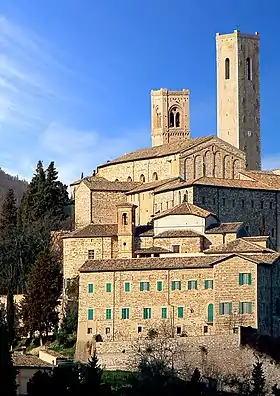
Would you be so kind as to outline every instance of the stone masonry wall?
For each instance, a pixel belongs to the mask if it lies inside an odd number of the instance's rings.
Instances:
[[[108,224],[117,223],[117,210],[116,205],[123,203],[127,201],[126,195],[122,192],[100,191],[92,191],[91,196],[91,222],[95,224]]]
[[[180,245],[180,253],[194,253],[201,252],[203,246],[201,237],[190,237],[188,238],[155,238],[154,241],[154,246],[161,247],[168,249],[172,251],[172,246],[175,245]]]

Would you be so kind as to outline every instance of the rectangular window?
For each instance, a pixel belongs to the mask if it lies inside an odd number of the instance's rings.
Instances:
[[[213,289],[213,280],[205,280],[204,283],[204,288],[207,289]]]
[[[188,283],[188,290],[193,290],[197,289],[197,280],[189,280]]]
[[[140,333],[141,333],[143,329],[141,325],[137,327],[137,332]]]
[[[162,291],[163,287],[163,282],[161,281],[157,281],[157,291]]]
[[[88,250],[88,259],[90,260],[94,260],[94,250],[90,249],[92,250]]]
[[[177,325],[176,330],[177,335],[181,334],[182,333],[182,329],[181,326],[178,326]]]
[[[143,311],[143,319],[151,319],[151,308],[144,308]]]
[[[88,328],[87,331],[88,334],[92,334],[92,328]]]
[[[264,202],[262,200],[260,203],[260,208],[263,209],[264,207]]]
[[[202,196],[202,204],[205,204],[205,198],[206,197]]]
[[[88,309],[88,320],[93,320],[93,317],[94,313],[93,309]]]
[[[111,283],[106,283],[106,292],[109,292],[110,294],[111,290]]]
[[[274,208],[273,207],[273,203],[271,201],[270,203],[270,209]]]
[[[222,200],[223,207],[224,205],[225,207],[226,202],[224,197]]]
[[[235,199],[233,199],[232,202],[233,207],[235,207]]]
[[[105,331],[106,335],[110,334],[110,327],[106,327]]]
[[[216,199],[214,197],[213,199],[213,205],[217,204],[216,203]]]
[[[88,293],[93,293],[93,289],[94,290],[93,284],[88,284]]]
[[[251,200],[251,207],[254,208],[254,202],[255,201]]]
[[[232,313],[232,303],[230,302],[226,302],[224,303],[220,303],[219,308],[219,314],[222,315],[227,315]]]
[[[180,245],[172,245],[172,251],[175,253],[180,253]]]
[[[171,286],[172,291],[177,290],[181,290],[181,281],[172,281]]]
[[[140,282],[140,291],[149,291],[150,289],[150,283],[148,282]]]
[[[241,201],[241,205],[243,209],[245,206],[245,202],[243,198]]]
[[[112,311],[109,307],[109,309],[106,309],[106,320],[111,320],[112,318]]]
[[[182,307],[178,307],[178,318],[183,318],[184,316],[184,308]]]
[[[161,317],[164,319],[168,318],[167,317],[167,308],[166,307],[162,307],[161,310]]]
[[[124,319],[129,319],[129,308],[122,308],[122,314],[121,318]]]
[[[124,286],[125,292],[130,292],[130,283],[129,282],[125,282],[125,286],[124,284],[125,288]]]
[[[252,274],[250,273],[239,273],[239,285],[251,285],[252,283]]]
[[[239,313],[242,314],[251,314],[252,312],[252,302],[240,302],[239,305]]]

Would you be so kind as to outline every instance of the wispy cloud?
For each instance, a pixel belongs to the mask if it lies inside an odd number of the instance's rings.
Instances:
[[[133,140],[129,131],[117,135],[122,137],[106,137],[106,131],[97,131],[95,124],[87,130],[79,124],[73,115],[81,113],[86,105],[73,89],[73,84],[88,84],[87,77],[79,75],[76,70],[72,70],[65,61],[66,55],[54,46],[34,32],[26,29],[8,19],[4,15],[0,15],[0,137],[6,144],[0,146],[1,167],[11,173],[29,179],[32,175],[35,166],[38,159],[42,159],[46,165],[50,160],[55,160],[62,180],[67,184],[79,177],[81,172],[90,173],[94,167],[107,160],[135,148],[142,141],[143,131],[133,131]]]

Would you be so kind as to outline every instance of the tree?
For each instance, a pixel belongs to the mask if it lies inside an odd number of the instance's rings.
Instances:
[[[13,365],[12,359],[9,346],[9,340],[6,323],[4,321],[2,316],[0,314],[0,394],[4,396],[15,396],[17,387],[16,382],[16,375],[17,373]]]
[[[98,358],[95,352],[92,357],[89,360],[87,364],[81,367],[82,374],[81,389],[81,394],[90,395],[90,394],[94,395],[98,395],[100,391],[102,384],[102,377],[103,371],[98,362]]]
[[[266,382],[263,369],[263,364],[258,358],[257,360],[253,367],[251,384],[252,382],[252,395],[257,396],[263,396],[266,394],[265,389],[265,384]]]
[[[78,306],[76,302],[70,301],[68,301],[63,318],[61,325],[61,326],[57,335],[57,339],[59,344],[65,347],[69,347],[73,345],[76,341],[76,337],[78,322]]]
[[[1,277],[2,283],[1,288],[3,293],[7,294],[7,306],[6,311],[8,328],[9,340],[10,344],[13,343],[15,335],[14,331],[15,317],[14,296],[21,287],[22,264],[21,249],[21,237],[18,226],[18,212],[14,190],[10,189],[5,198],[0,216],[0,247]]]
[[[36,331],[39,331],[41,343],[43,334],[48,335],[48,333],[56,327],[58,323],[58,315],[57,308],[59,304],[58,298],[60,297],[62,289],[62,275],[59,261],[53,255],[49,249],[46,249],[38,255],[34,266],[31,270],[28,280],[27,289],[21,304],[22,311],[22,315],[25,331],[32,334]]]

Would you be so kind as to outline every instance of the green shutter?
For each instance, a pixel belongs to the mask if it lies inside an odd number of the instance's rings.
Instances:
[[[224,307],[223,303],[220,303],[219,306],[219,314],[222,315],[224,314]]]
[[[130,292],[130,283],[129,282],[125,282],[125,292]]]
[[[204,280],[204,289],[208,289],[208,280]]]
[[[209,323],[213,323],[214,310],[213,305],[212,303],[208,305],[208,313],[207,318],[208,316],[208,321]]]
[[[150,284],[151,283],[147,282],[147,290],[150,291]]]
[[[93,284],[88,284],[88,293],[93,293]]]
[[[126,310],[126,319],[129,319],[130,315],[130,310],[128,307]]]
[[[188,281],[188,290],[192,289],[191,288],[191,281]]]
[[[165,319],[167,318],[167,309],[168,308],[164,307],[162,309],[162,318]]]
[[[198,283],[196,279],[195,282],[195,289],[197,290],[198,287],[197,286]]]
[[[93,309],[88,309],[88,320],[93,320]]]
[[[179,290],[181,290],[181,281],[179,281]]]
[[[232,304],[230,301],[229,306],[229,314],[232,314]]]
[[[171,290],[174,291],[175,289],[175,281],[172,281],[171,286]]]
[[[148,308],[148,317],[150,320],[152,315],[151,314],[151,308]]]
[[[252,275],[250,272],[248,275],[248,285],[251,285],[252,283]]]
[[[248,305],[248,313],[251,314],[252,312],[252,302],[249,302]]]
[[[106,309],[106,320],[111,320],[111,315],[112,317],[111,313],[111,309]]]
[[[243,285],[243,274],[241,273],[239,273],[239,285]]]
[[[144,285],[143,287],[143,282],[140,282],[140,291],[143,291]]]
[[[106,292],[111,292],[111,283],[106,283]]]
[[[239,314],[243,314],[243,307],[242,302],[239,302]]]
[[[157,281],[157,291],[162,291],[162,281]]]
[[[183,307],[178,307],[178,318],[183,318]]]
[[[147,319],[147,308],[144,308],[143,311],[143,319]]]

